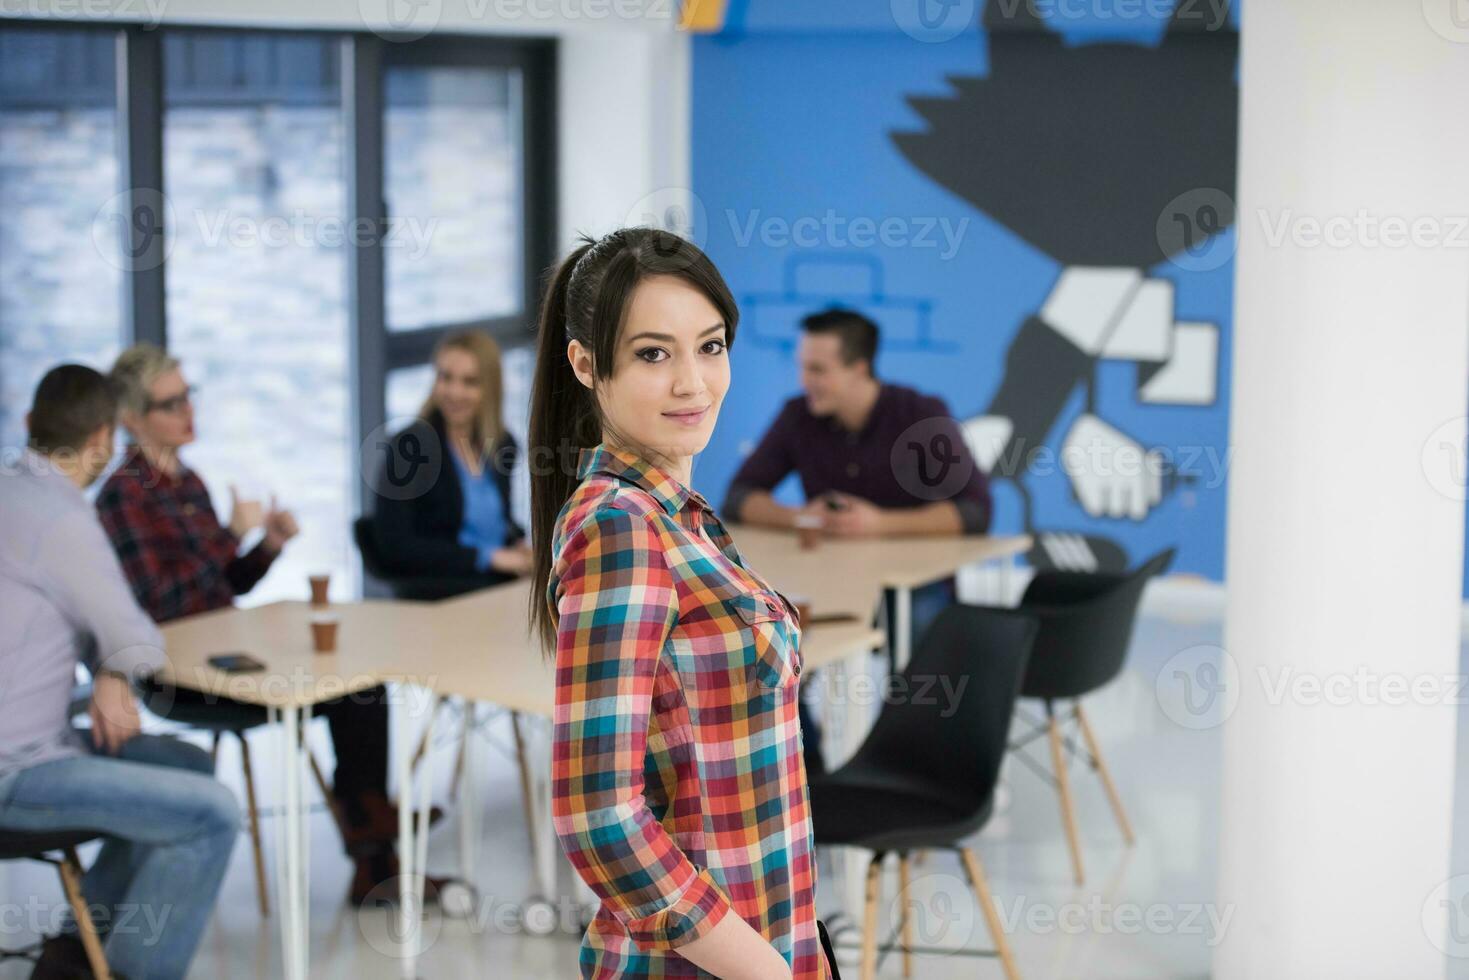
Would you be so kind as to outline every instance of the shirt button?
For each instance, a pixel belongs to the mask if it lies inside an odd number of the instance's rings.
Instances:
[[[801,665],[798,661],[794,666],[793,670],[795,675],[798,676],[801,674]]]
[[[849,463],[846,468],[847,475],[854,478],[859,475],[860,467],[855,463]]]

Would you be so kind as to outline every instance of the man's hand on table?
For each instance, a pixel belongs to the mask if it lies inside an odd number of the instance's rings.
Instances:
[[[865,499],[845,493],[833,492],[826,496],[838,502],[840,508],[826,511],[826,531],[836,536],[849,537],[865,537],[878,536],[886,533],[883,510]]]

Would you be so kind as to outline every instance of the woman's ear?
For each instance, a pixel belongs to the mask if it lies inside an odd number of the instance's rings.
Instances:
[[[567,357],[577,378],[586,388],[590,389],[594,388],[594,379],[593,362],[591,354],[578,340],[572,340],[568,343],[567,352]]]

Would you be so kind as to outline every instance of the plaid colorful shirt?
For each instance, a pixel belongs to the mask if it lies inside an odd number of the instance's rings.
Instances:
[[[553,751],[553,814],[555,830],[573,865],[602,901],[582,943],[581,965],[584,978],[709,976],[675,951],[712,928],[733,909],[790,961],[796,980],[821,980],[828,975],[816,928],[814,850],[798,717],[799,628],[793,606],[748,567],[706,499],[635,455],[603,444],[581,452],[577,488],[558,517],[547,600],[558,617]]]
[[[261,544],[242,557],[238,555],[239,539],[218,521],[205,485],[195,472],[182,467],[177,478],[162,473],[134,446],[104,484],[96,500],[100,520],[117,553],[136,598],[157,623],[232,605],[236,595],[249,591],[266,573],[275,556]]]

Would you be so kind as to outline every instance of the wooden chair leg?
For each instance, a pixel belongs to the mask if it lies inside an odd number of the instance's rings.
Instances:
[[[79,935],[94,977],[98,980],[111,980],[111,976],[97,931],[81,890],[81,867],[74,848],[67,848],[59,867],[62,885],[76,921]]]
[[[345,818],[341,811],[332,788],[325,779],[324,774],[313,752],[308,749],[305,752],[315,781],[326,802],[340,835],[345,842],[349,836]]]
[[[1078,885],[1084,883],[1084,872],[1079,837],[1070,786],[1059,721],[1048,705],[1049,723],[1048,728],[1051,753],[1060,800],[1064,825],[1070,851],[1075,881]]]
[[[236,731],[235,734],[240,744],[243,774],[246,793],[247,811],[254,863],[259,911],[263,919],[270,916],[269,896],[262,842],[257,798],[251,758],[245,731]]]
[[[899,856],[899,908],[901,941],[903,945],[903,976],[908,979],[912,974],[913,929],[911,909],[909,854],[902,852]]]
[[[960,854],[995,944],[1007,980],[1019,980],[1020,976],[1016,963],[996,907],[981,863],[973,851],[967,848],[960,848]]]
[[[869,865],[867,877],[862,942],[860,980],[874,980],[875,976],[877,952],[878,906],[880,891],[881,867],[884,855],[880,853],[874,855]]]
[[[1079,702],[1074,709],[1084,741],[1093,760],[1096,769],[1127,844],[1131,847],[1135,842],[1135,835],[1109,770],[1105,763],[1095,736]]]

